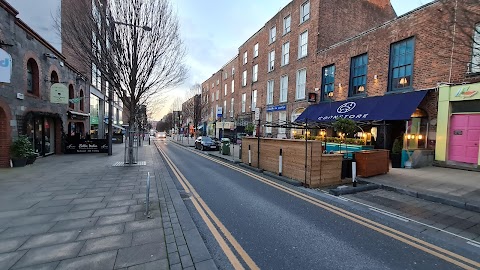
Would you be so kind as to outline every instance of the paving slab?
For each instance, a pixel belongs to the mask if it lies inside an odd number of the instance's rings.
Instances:
[[[68,231],[64,232],[59,232],[46,234],[38,235],[33,236],[24,243],[19,249],[19,250],[35,248],[36,247],[47,246],[74,241],[77,236],[78,236],[79,232],[80,231]]]
[[[11,227],[5,230],[1,233],[0,234],[0,239],[10,238],[14,237],[27,236],[37,234],[45,233],[51,228],[55,225],[55,222],[50,222],[52,223],[34,224],[21,226]]]
[[[111,225],[96,227],[86,229],[81,232],[77,239],[78,240],[82,240],[96,238],[112,235],[120,234],[123,233],[124,228],[124,224],[114,224],[116,225]]]
[[[124,214],[128,212],[129,207],[127,206],[123,206],[119,207],[115,207],[102,209],[96,210],[93,215],[94,216],[108,216],[113,215]]]
[[[103,216],[99,217],[99,219],[96,224],[97,226],[102,225],[108,225],[112,224],[123,223],[133,221],[135,220],[135,214],[133,213],[130,213],[126,214],[117,215],[107,216]]]
[[[107,205],[107,203],[105,202],[99,202],[97,203],[91,203],[72,205],[71,212],[76,211],[93,210],[105,208]]]
[[[124,234],[120,235],[117,235],[98,238],[87,240],[84,246],[80,252],[79,256],[90,254],[97,253],[104,251],[112,250],[116,250],[121,248],[130,247],[132,242],[132,234]]]
[[[2,253],[11,252],[17,250],[29,237],[27,236],[23,236],[25,237],[19,237],[4,239],[0,240],[0,253]]]
[[[18,268],[33,265],[62,260],[65,259],[76,257],[84,243],[82,242],[76,242],[70,243],[56,245],[45,247],[30,249],[14,266],[14,268]]]
[[[163,259],[167,259],[165,243],[152,243],[126,248],[118,250],[118,255],[115,264],[115,269],[119,268],[132,266],[140,264],[159,260]]]
[[[65,260],[61,262],[55,270],[72,270],[81,269],[96,270],[113,269],[117,253],[117,251],[110,251],[107,252],[78,257],[76,258]]]
[[[16,263],[26,252],[27,251],[16,251],[18,252],[13,252],[0,254],[0,269],[8,269]]]
[[[154,261],[147,263],[141,264],[129,267],[128,266],[128,270],[164,270],[169,269],[168,259],[163,259],[161,260]]]
[[[92,217],[94,218],[77,219],[60,221],[55,224],[49,231],[50,232],[62,231],[74,229],[81,229],[87,227],[91,227],[95,225],[95,224],[99,218],[97,217]]]

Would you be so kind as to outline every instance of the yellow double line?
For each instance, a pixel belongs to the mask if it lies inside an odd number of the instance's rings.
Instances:
[[[353,213],[304,194],[293,189],[284,186],[252,172],[248,170],[240,168],[230,163],[218,160],[207,155],[194,150],[188,149],[191,152],[229,168],[237,171],[249,176],[270,186],[324,209],[359,224],[390,237],[416,248],[465,269],[480,269],[480,263],[432,244],[429,243],[407,234],[389,227]]]
[[[186,192],[191,193],[192,195],[191,200],[194,206],[204,221],[218,243],[220,247],[226,255],[234,269],[244,269],[244,267],[230,247],[231,245],[240,257],[250,269],[260,269],[221,222],[220,221],[199,195],[194,188],[176,166],[160,147],[156,145],[158,150],[164,158]]]

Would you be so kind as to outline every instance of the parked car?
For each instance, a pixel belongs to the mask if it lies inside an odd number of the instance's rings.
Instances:
[[[195,148],[203,151],[206,150],[219,150],[219,146],[211,137],[205,136],[199,136],[195,141]]]

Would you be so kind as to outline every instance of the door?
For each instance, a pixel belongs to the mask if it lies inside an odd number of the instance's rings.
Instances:
[[[448,160],[476,164],[478,163],[480,136],[480,114],[474,115],[466,115],[460,114],[458,115],[452,115],[450,120],[449,143],[449,149]]]

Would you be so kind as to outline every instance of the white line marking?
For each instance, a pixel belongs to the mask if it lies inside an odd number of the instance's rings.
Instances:
[[[372,208],[368,208],[372,211],[374,211],[381,214],[397,219],[405,222],[409,222],[409,220],[401,217],[397,216],[394,214],[384,211],[382,211],[378,209]]]
[[[474,246],[480,248],[480,243],[479,243],[475,241],[469,241],[466,243]]]

